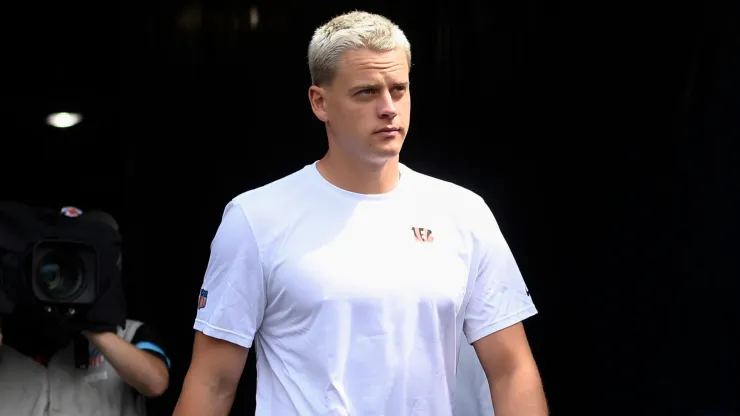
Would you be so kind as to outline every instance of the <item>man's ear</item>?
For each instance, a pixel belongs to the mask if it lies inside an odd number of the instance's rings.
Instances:
[[[324,122],[328,122],[328,116],[326,108],[326,90],[317,86],[313,85],[308,89],[309,100],[311,104],[312,110],[318,119]]]

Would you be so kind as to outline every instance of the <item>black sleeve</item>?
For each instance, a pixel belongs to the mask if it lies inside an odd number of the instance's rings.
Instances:
[[[164,342],[154,329],[150,325],[142,324],[136,331],[132,340],[131,344],[142,350],[152,354],[163,360],[167,366],[168,370],[171,366],[171,362],[164,348]]]

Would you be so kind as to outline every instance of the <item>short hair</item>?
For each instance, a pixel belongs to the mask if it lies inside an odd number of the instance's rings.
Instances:
[[[309,45],[308,54],[309,68],[313,85],[318,85],[330,83],[334,76],[342,56],[346,51],[366,48],[381,52],[391,51],[399,47],[403,49],[406,54],[409,66],[411,65],[411,50],[410,43],[401,29],[386,17],[379,15],[361,11],[354,11],[336,17],[320,27],[315,31]]]

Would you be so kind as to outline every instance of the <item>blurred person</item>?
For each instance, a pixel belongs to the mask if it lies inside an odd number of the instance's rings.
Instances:
[[[27,416],[84,416],[88,415],[111,416],[137,416],[146,414],[144,398],[160,396],[168,387],[170,361],[162,347],[163,343],[153,328],[139,321],[126,319],[126,307],[120,279],[112,279],[106,290],[87,311],[84,319],[74,320],[69,316],[51,313],[32,297],[22,299],[10,310],[0,310],[4,314],[0,323],[0,415]],[[14,204],[0,204],[0,231],[4,232],[0,242],[0,250],[5,266],[13,245],[13,236],[6,227],[30,221],[32,208]],[[118,224],[112,216],[101,211],[85,213],[75,207],[65,207],[61,213],[93,227],[106,227],[118,233]],[[1,305],[9,304],[8,296],[0,289]],[[120,269],[121,259],[119,250],[117,264]]]
[[[521,321],[537,313],[514,259],[492,213],[481,197],[462,187],[418,173],[399,162],[399,154],[410,125],[410,44],[401,29],[383,16],[362,12],[353,12],[336,17],[316,30],[307,50],[312,83],[307,94],[314,114],[327,127],[328,151],[323,158],[279,180],[236,196],[226,205],[220,225],[211,244],[210,258],[199,295],[192,359],[174,415],[181,416],[222,416],[229,413],[249,349],[254,345],[257,357],[256,415],[341,415],[446,416],[454,414],[458,349],[463,335],[472,343],[490,384],[490,395],[498,416],[548,414],[540,378]]]

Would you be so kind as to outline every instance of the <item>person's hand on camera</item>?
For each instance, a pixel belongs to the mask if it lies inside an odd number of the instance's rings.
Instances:
[[[87,322],[82,325],[81,332],[86,333],[107,333],[105,332],[117,333],[118,327],[123,325],[114,325],[116,324],[98,322],[94,323]]]
[[[101,333],[110,332],[117,333],[118,327],[125,327],[126,313],[125,307],[121,307],[121,305],[105,301],[105,297],[97,300],[88,313],[86,317],[82,322],[81,328],[82,332]]]
[[[118,327],[125,327],[126,323],[127,311],[123,288],[120,279],[111,279],[110,285],[107,289],[95,302],[86,314],[83,324],[82,331],[97,333],[101,333],[110,332],[117,333]]]

